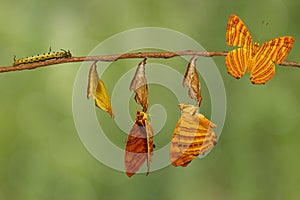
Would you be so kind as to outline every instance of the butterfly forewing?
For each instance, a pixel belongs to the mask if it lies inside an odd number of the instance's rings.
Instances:
[[[263,62],[262,60],[266,59],[271,61],[277,64],[280,64],[287,56],[292,47],[294,40],[292,37],[286,36],[284,37],[276,38],[265,43],[260,47],[259,48],[257,52],[254,56],[255,63],[258,63],[251,71],[255,71],[258,67],[259,66],[262,68],[264,66],[260,66],[258,62]]]
[[[250,48],[253,44],[252,37],[249,31],[243,22],[239,17],[235,15],[231,15],[228,22],[226,33],[226,41],[229,47],[230,46],[234,46],[245,47]]]
[[[125,151],[125,168],[127,176],[130,177],[136,173],[138,171],[145,161],[147,158],[147,175],[149,174],[151,158],[154,150],[153,138],[154,132],[149,121],[147,119],[146,113],[139,111],[138,110],[135,122],[133,126],[127,139]]]

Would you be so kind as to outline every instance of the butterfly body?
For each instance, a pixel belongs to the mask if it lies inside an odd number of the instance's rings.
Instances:
[[[226,57],[226,66],[229,74],[238,79],[242,77],[247,69],[250,74],[250,79],[253,84],[263,84],[272,78],[275,72],[275,68],[274,63],[279,64],[284,61],[288,54],[291,49],[294,42],[294,38],[289,36],[285,36],[273,39],[264,43],[260,47],[258,42],[253,42],[252,37],[249,31],[245,25],[240,18],[235,15],[231,15],[229,19],[227,28],[226,33],[226,41],[229,46],[235,46],[240,47],[229,52]]]

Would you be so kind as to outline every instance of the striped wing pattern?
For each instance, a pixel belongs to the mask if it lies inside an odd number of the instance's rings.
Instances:
[[[287,36],[276,38],[265,43],[260,47],[258,47],[258,44],[254,44],[250,33],[240,18],[235,15],[231,15],[229,19],[227,28],[226,33],[226,41],[229,46],[237,46],[241,48],[233,50],[228,53],[226,57],[226,66],[229,74],[236,78],[241,78],[247,69],[250,73],[250,79],[253,84],[263,84],[272,78],[275,72],[275,68],[274,63],[279,64],[286,58],[293,45],[294,41],[293,37]]]
[[[246,70],[251,64],[251,59],[253,50],[255,47],[253,43],[252,37],[249,31],[241,19],[235,15],[231,15],[229,19],[227,28],[226,33],[226,41],[229,47],[230,46],[236,46],[240,47],[240,48],[230,51],[226,57],[226,66],[229,73],[230,74],[234,77],[238,79],[242,77],[244,74]]]
[[[146,113],[138,110],[135,122],[133,126],[127,139],[125,151],[125,168],[127,176],[130,177],[136,173],[147,159],[147,175],[149,174],[151,157],[152,157],[154,149],[153,139],[154,133],[153,129],[150,123],[147,119]]]
[[[177,124],[172,137],[170,149],[170,159],[173,166],[180,166],[185,167],[196,157],[201,154],[203,155],[212,148],[217,143],[217,138],[213,130],[216,125],[211,122],[202,115],[202,114],[186,112],[188,110],[182,109],[182,115]],[[195,107],[190,105],[188,106]]]
[[[238,79],[242,77],[244,74],[248,66],[250,65],[251,59],[250,51],[243,48],[238,48],[240,49],[236,49],[229,52],[226,57],[226,66],[229,74]]]
[[[229,47],[230,46],[246,47],[250,48],[253,43],[252,37],[249,31],[243,22],[239,17],[235,15],[231,15],[228,22],[226,33],[226,41]]]
[[[279,64],[284,61],[288,54],[291,49],[294,42],[294,38],[287,36],[282,37],[276,38],[265,43],[261,46],[258,48],[257,52],[254,56],[253,58],[253,62],[251,67],[249,70],[251,74],[250,77],[252,83],[257,84],[262,84],[266,82],[273,77],[273,76],[275,72],[275,68],[274,63]]]

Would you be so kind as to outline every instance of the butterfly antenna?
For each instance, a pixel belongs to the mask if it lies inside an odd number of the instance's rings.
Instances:
[[[13,58],[15,62],[16,60],[16,55],[13,55]]]
[[[257,41],[261,41],[261,39],[265,34],[267,30],[269,23],[264,20],[262,20],[262,29],[263,31],[261,33],[259,39],[258,37],[259,40]]]
[[[155,115],[154,114],[146,113],[147,117],[154,117]]]
[[[49,48],[49,53],[51,53],[51,45]]]

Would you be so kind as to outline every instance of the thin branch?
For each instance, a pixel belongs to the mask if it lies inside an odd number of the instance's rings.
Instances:
[[[47,60],[45,61],[37,62],[15,66],[8,66],[0,67],[0,73],[13,71],[28,70],[42,67],[65,63],[73,62],[96,61],[100,61],[111,62],[122,59],[139,58],[161,58],[166,59],[178,56],[193,56],[195,55],[205,57],[222,56],[226,56],[228,52],[204,52],[194,51],[186,50],[188,51],[165,52],[142,52],[122,54],[109,55],[99,56],[92,56],[74,57],[58,59]],[[279,65],[283,66],[287,66],[296,67],[300,68],[300,63],[284,61]]]

